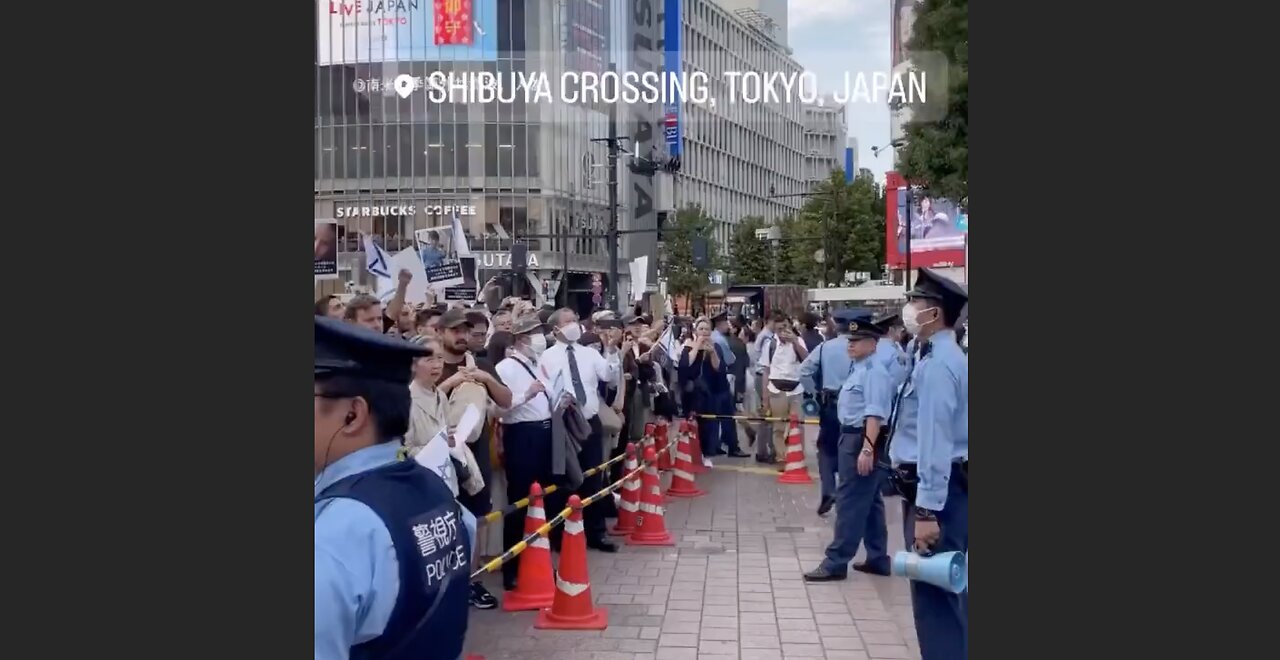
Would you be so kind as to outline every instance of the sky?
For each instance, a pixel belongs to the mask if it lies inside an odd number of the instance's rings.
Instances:
[[[874,72],[888,72],[890,68],[890,30],[891,0],[788,0],[789,44],[793,49],[795,59],[807,70],[817,75],[820,91],[827,92],[843,86],[845,73],[864,72],[868,77]],[[892,154],[887,151],[877,158],[872,155],[871,148],[883,146],[890,141],[889,111],[886,103],[850,102],[846,112],[850,136],[858,140],[858,167],[870,168],[877,180],[883,182],[886,171],[892,168]]]

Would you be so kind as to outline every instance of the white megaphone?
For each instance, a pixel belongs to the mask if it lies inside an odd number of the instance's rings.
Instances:
[[[929,556],[921,556],[913,552],[901,551],[895,554],[891,567],[891,574],[927,583],[948,591],[959,594],[967,589],[967,554],[959,552],[947,552]]]

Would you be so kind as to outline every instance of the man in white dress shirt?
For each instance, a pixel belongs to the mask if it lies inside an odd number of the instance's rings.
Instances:
[[[549,386],[537,373],[539,356],[546,346],[542,333],[544,327],[535,315],[527,315],[512,324],[512,354],[508,357],[492,355],[492,359],[502,359],[495,365],[499,376],[512,392],[512,407],[502,414],[503,463],[506,472],[507,502],[513,502],[528,496],[531,485],[536,481],[545,490],[555,479],[552,473],[552,436]],[[523,538],[526,508],[505,517],[503,523],[503,547],[510,548]],[[518,563],[513,561],[503,565],[504,588],[509,591],[515,588]],[[547,511],[559,511],[568,497],[557,492],[547,496],[545,503]]]
[[[547,349],[539,361],[539,370],[545,381],[553,385],[553,398],[562,395],[576,399],[580,411],[590,424],[591,434],[583,444],[578,456],[579,462],[584,470],[601,464],[604,460],[602,427],[598,415],[600,406],[599,382],[613,383],[617,378],[619,366],[617,354],[607,359],[594,350],[577,344],[583,333],[577,314],[572,309],[562,308],[549,318],[557,343]],[[583,511],[585,532],[588,547],[605,552],[617,552],[617,546],[607,540],[604,510],[596,504],[592,504]],[[602,475],[598,473],[586,479],[577,493],[584,498],[599,491],[604,486]],[[624,345],[623,352],[630,349]]]

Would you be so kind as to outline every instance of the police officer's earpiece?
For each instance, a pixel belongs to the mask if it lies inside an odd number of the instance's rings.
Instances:
[[[353,411],[349,411],[344,419],[344,426],[348,425],[354,421],[358,415]]]

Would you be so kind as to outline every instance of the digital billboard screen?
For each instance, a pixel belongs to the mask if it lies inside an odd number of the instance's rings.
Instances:
[[[322,66],[348,64],[407,61],[488,61],[497,59],[497,0],[317,0],[317,63]]]
[[[968,211],[952,200],[934,196],[918,190],[908,194],[907,184],[897,172],[888,172],[886,178],[886,263],[892,268],[904,268],[906,264],[906,248],[910,231],[911,268],[961,267],[965,265],[968,228]]]

